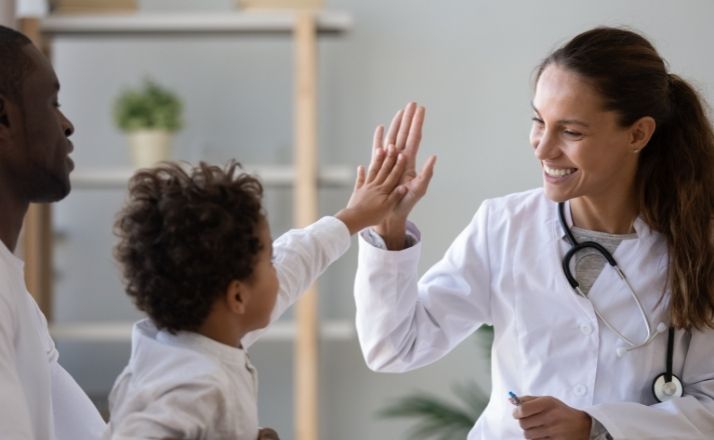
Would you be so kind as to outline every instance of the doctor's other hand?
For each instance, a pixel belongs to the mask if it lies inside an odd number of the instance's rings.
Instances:
[[[366,174],[362,165],[358,168],[355,186],[346,207],[334,215],[346,225],[351,235],[365,228],[381,222],[385,217],[403,198],[407,192],[406,186],[400,184],[405,167],[405,158],[393,145],[389,145],[386,149],[380,148],[376,150]]]
[[[518,420],[520,426],[523,430],[525,439],[578,440],[589,440],[592,420],[589,414],[571,407],[556,398],[548,396],[524,396],[520,398],[521,404],[513,410],[513,417]]]
[[[261,428],[258,434],[258,436],[257,440],[280,440],[278,435],[276,431],[270,428]]]
[[[419,173],[416,172],[416,159],[422,136],[422,128],[425,116],[425,108],[418,106],[415,102],[410,102],[395,114],[386,137],[384,135],[384,126],[379,126],[375,131],[373,141],[373,158],[384,145],[394,145],[405,157],[405,170],[401,179],[401,184],[407,187],[407,193],[404,197],[375,229],[383,237],[388,248],[394,250],[403,248],[405,243],[406,219],[415,205],[425,194],[432,176],[436,158],[435,156],[429,157]]]

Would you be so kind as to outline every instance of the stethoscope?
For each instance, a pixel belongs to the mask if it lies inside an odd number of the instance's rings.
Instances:
[[[645,324],[647,336],[643,342],[638,343],[632,340],[616,329],[601,313],[594,303],[591,304],[598,318],[623,341],[627,343],[628,347],[618,347],[617,354],[620,358],[624,353],[647,345],[657,336],[667,330],[667,326],[663,323],[659,323],[653,332],[645,311],[633,288],[610,252],[597,242],[589,241],[578,243],[567,224],[564,212],[564,202],[559,202],[558,211],[560,223],[571,246],[563,258],[562,263],[563,272],[569,283],[577,295],[587,299],[587,295],[581,290],[578,282],[570,270],[570,263],[573,256],[578,252],[587,248],[593,249],[606,259],[608,263],[616,272],[620,278],[627,286]],[[666,364],[666,370],[655,378],[652,384],[652,391],[657,401],[662,402],[683,395],[683,388],[681,380],[672,372],[674,341],[674,328],[669,326],[668,333]]]

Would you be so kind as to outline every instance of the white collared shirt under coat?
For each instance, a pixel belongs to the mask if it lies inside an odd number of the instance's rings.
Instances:
[[[575,295],[562,272],[561,259],[569,248],[559,224],[556,204],[545,197],[542,188],[485,201],[468,225],[453,242],[443,258],[419,280],[417,271],[421,242],[403,251],[388,251],[372,246],[360,233],[360,254],[355,286],[357,332],[367,365],[376,371],[401,372],[418,368],[440,359],[484,323],[494,325],[494,342],[492,350],[492,394],[488,405],[467,439],[523,439],[522,431],[513,417],[507,393],[510,389],[520,395],[551,395],[571,406],[585,411],[601,422],[615,439],[714,439],[714,331],[676,331],[673,371],[684,383],[684,397],[657,404],[651,390],[653,379],[665,370],[667,333],[659,334],[650,344],[618,356],[617,348],[625,344],[597,318],[590,300]],[[666,284],[667,262],[666,240],[638,218],[633,225],[638,238],[621,242],[613,255],[639,296],[653,329],[661,322],[668,323],[665,307],[668,297],[658,304]],[[645,326],[626,286],[609,266],[605,268],[593,285],[588,296],[619,331],[638,342],[646,338]],[[419,232],[410,224],[410,231],[419,239]]]

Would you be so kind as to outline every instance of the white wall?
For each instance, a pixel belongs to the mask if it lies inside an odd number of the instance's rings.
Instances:
[[[670,64],[671,70],[691,79],[709,101],[714,103],[714,59],[708,55],[714,36],[714,3],[709,0],[669,1],[637,0],[574,1],[570,0],[441,2],[418,0],[326,0],[329,9],[351,11],[356,22],[353,31],[342,37],[328,37],[320,43],[320,163],[366,163],[374,125],[388,122],[395,110],[414,98],[428,107],[422,157],[435,153],[440,157],[430,191],[413,215],[424,233],[423,269],[437,260],[483,199],[540,185],[539,169],[528,144],[533,68],[555,47],[577,33],[597,25],[626,25],[646,33]],[[282,38],[265,37],[245,39],[216,38],[146,39],[88,41],[64,38],[55,45],[55,61],[62,84],[61,101],[77,127],[75,160],[78,167],[129,164],[122,136],[114,129],[110,116],[110,104],[122,86],[133,84],[146,72],[181,93],[187,107],[187,126],[178,139],[176,158],[221,161],[231,156],[248,163],[290,160],[292,132],[291,46]],[[451,382],[485,378],[476,341],[468,341],[436,365],[405,375],[372,374],[364,366],[356,340],[322,344],[323,438],[328,440],[387,439],[403,438],[407,423],[374,419],[374,412],[388,400],[419,388],[448,396]],[[110,255],[112,215],[121,203],[122,193],[78,190],[56,207],[56,227],[67,236],[57,247],[56,263],[58,270],[56,313],[57,320],[138,317],[122,293]],[[291,346],[286,343],[257,344],[252,353],[261,375],[260,411],[263,424],[276,427],[287,439],[292,438]],[[128,345],[84,347],[60,343],[61,360],[89,392],[97,393],[108,387],[126,359]],[[322,279],[322,314],[329,317],[353,317],[351,287],[355,263],[355,248]],[[267,202],[274,234],[289,227],[289,192],[270,191]],[[326,190],[320,209],[325,213],[335,212],[347,198],[347,191]]]
[[[15,24],[15,4],[11,1],[6,0],[0,3],[0,25],[14,28]]]

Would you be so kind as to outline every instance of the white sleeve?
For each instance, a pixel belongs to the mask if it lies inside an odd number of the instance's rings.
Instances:
[[[94,439],[99,440],[106,426],[99,412],[81,388],[59,363],[53,362],[51,366],[52,398],[53,415],[55,426],[56,440]]]
[[[5,439],[29,440],[33,438],[33,432],[28,409],[28,404],[17,371],[14,343],[15,334],[13,314],[12,309],[0,295],[0,432],[0,438]]]
[[[349,249],[351,242],[351,238],[347,227],[337,218],[328,216],[322,218],[308,227],[301,229],[293,229],[280,236],[273,244],[274,263],[279,281],[279,291],[275,307],[271,316],[271,322],[275,322],[326,269]],[[253,344],[266,329],[262,329],[247,334],[242,340],[242,344],[246,348]]]
[[[693,331],[684,364],[681,378],[684,388],[684,393],[682,397],[649,406],[632,402],[604,403],[585,409],[592,417],[597,418],[607,429],[614,439],[659,439],[702,440],[714,438],[714,330],[709,329],[705,331]]]
[[[484,323],[491,323],[490,300],[490,261],[488,245],[488,206],[485,201],[466,229],[460,233],[441,260],[436,264],[418,281],[417,269],[421,248],[421,241],[403,251],[389,251],[374,247],[360,234],[358,267],[355,282],[356,324],[359,340],[366,363],[374,371],[401,372],[421,367],[441,358]],[[419,240],[419,231],[410,223],[407,229]]]

